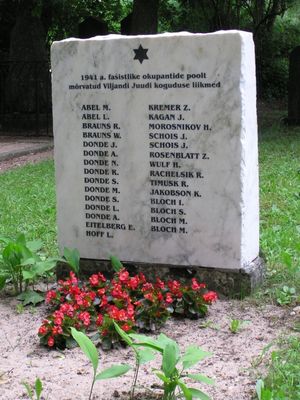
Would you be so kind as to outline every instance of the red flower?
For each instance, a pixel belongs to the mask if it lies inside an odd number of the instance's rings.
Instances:
[[[206,293],[203,296],[204,301],[205,301],[209,303],[213,302],[217,300],[217,296],[216,292],[212,291],[210,291]]]
[[[54,338],[53,336],[50,336],[48,339],[47,343],[49,347],[53,347],[54,345],[54,341],[55,343]]]
[[[117,320],[122,321],[123,321],[127,320],[127,316],[125,310],[119,310],[117,318]]]
[[[97,274],[93,274],[89,279],[89,281],[92,287],[93,286],[98,286],[99,284],[99,276]]]
[[[90,314],[86,311],[79,313],[78,318],[82,321],[85,326],[89,326],[90,324]]]
[[[156,285],[155,283],[156,288],[164,289],[165,287],[165,283],[161,280],[158,278],[156,280]]]
[[[147,282],[145,283],[144,283],[141,290],[143,291],[141,292],[145,292],[148,291],[153,290],[154,288],[152,284],[148,282]]]
[[[47,292],[46,297],[46,303],[50,303],[52,299],[55,299],[57,295],[57,293],[55,291],[51,290]]]
[[[78,305],[81,306],[83,305],[83,296],[80,294],[76,294],[75,297],[75,299]]]
[[[162,302],[163,300],[163,296],[161,292],[158,292],[157,294],[157,298],[159,302]]]
[[[96,325],[98,326],[102,325],[103,321],[103,315],[102,314],[98,314],[98,316],[96,320]]]
[[[76,284],[78,283],[78,279],[77,279],[75,274],[72,270],[70,273],[70,280],[72,284]]]
[[[104,288],[99,289],[97,290],[97,294],[100,296],[103,296],[105,293],[106,289]]]
[[[134,290],[138,287],[140,280],[139,282],[139,277],[137,276],[133,277],[131,277],[127,284],[128,288],[132,289],[130,290]]]
[[[110,306],[110,307],[108,311],[109,316],[113,319],[116,320],[118,320],[119,313],[119,309],[115,306],[114,305]]]
[[[60,327],[62,326],[54,326],[52,330],[52,334],[55,336],[59,334],[62,334],[63,332],[62,328]]]
[[[166,296],[166,301],[165,299],[166,303],[168,303],[169,304],[173,302],[173,299],[170,293],[167,293]]]
[[[60,306],[60,311],[64,314],[72,318],[74,315],[74,309],[72,305],[67,303],[65,303]]]
[[[48,331],[47,327],[44,325],[42,325],[39,329],[38,333],[41,335],[45,335]]]
[[[62,325],[62,318],[58,317],[57,316],[54,320],[54,323],[57,325]]]
[[[122,291],[122,288],[120,284],[116,283],[115,283],[113,288],[111,292],[111,295],[115,298],[119,299],[128,298],[128,294]]]
[[[130,319],[132,319],[134,315],[134,308],[132,304],[130,304],[129,306],[128,304],[127,310],[127,314]]]
[[[154,301],[154,298],[152,293],[148,293],[144,294],[144,297],[148,300],[152,302]]]
[[[106,278],[104,276],[100,271],[98,274],[98,276],[100,281],[105,282],[106,282]]]
[[[121,282],[127,282],[128,278],[129,278],[129,274],[127,270],[123,269],[119,272],[119,278]]]
[[[102,296],[101,307],[107,306],[106,305],[108,304],[108,300],[106,295],[104,295]]]
[[[128,332],[130,330],[130,326],[127,324],[123,324],[121,327],[122,330],[126,332]]]
[[[196,278],[192,278],[192,284],[191,286],[192,290],[196,290],[194,291],[201,289],[201,288],[205,288],[207,286],[203,283],[201,283],[199,284]]]
[[[143,273],[139,273],[138,277],[139,275],[139,279],[141,283],[145,283],[146,281],[145,275]]]

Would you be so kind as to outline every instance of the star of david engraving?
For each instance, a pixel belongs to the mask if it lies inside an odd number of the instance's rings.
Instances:
[[[134,59],[135,60],[137,60],[142,64],[144,60],[149,59],[147,55],[148,49],[144,49],[141,44],[138,48],[139,49],[134,49],[135,54]]]

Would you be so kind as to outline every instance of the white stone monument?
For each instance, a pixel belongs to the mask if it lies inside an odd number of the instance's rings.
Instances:
[[[54,134],[57,192],[59,245],[78,249],[82,258],[103,260],[114,254],[125,262],[208,267],[230,270],[246,269],[259,255],[259,217],[255,61],[252,34],[239,31],[227,31],[207,34],[178,33],[131,37],[114,35],[83,40],[69,39],[53,43],[51,52],[52,70]]]

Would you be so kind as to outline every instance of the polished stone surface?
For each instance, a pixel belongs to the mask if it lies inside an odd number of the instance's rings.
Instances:
[[[112,35],[84,40],[72,39],[54,43],[52,49],[53,112],[58,212],[58,231],[60,247],[77,247],[83,258],[106,259],[112,254],[125,261],[187,266],[199,266],[229,269],[246,268],[258,255],[259,225],[256,106],[254,50],[251,33],[227,31],[210,34],[193,34],[183,33],[128,37]]]

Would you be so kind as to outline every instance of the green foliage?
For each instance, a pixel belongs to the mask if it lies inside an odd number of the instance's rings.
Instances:
[[[122,270],[123,266],[120,260],[115,256],[110,256],[111,263],[113,268],[115,272],[118,272]]]
[[[35,305],[44,301],[44,296],[37,292],[32,290],[26,290],[26,291],[18,295],[17,298],[18,300],[22,301],[23,306],[25,306],[29,304],[33,304],[35,307]]]
[[[78,250],[76,249],[70,249],[65,247],[64,250],[63,257],[64,259],[70,267],[77,277],[79,277],[80,267],[80,255]]]
[[[281,289],[277,289],[275,295],[276,293],[276,300],[278,304],[282,306],[291,304],[296,298],[296,291],[294,287],[283,286]]]
[[[23,383],[24,387],[26,388],[27,394],[30,399],[31,400],[40,400],[41,398],[41,394],[43,390],[43,386],[41,381],[38,377],[35,382],[34,387],[31,387],[28,383],[24,382]],[[35,393],[36,397],[34,399],[34,395]]]
[[[267,278],[265,286],[265,293],[269,296],[277,298],[276,291],[282,289],[283,284],[291,288],[295,288],[297,296],[300,292],[300,238],[299,203],[300,197],[299,188],[300,180],[299,165],[300,141],[299,128],[290,128],[272,124],[273,114],[277,118],[276,110],[272,115],[265,111],[261,139],[259,146],[260,180],[260,244],[262,253],[267,262]]]
[[[28,165],[5,172],[0,174],[0,222],[0,236],[16,237],[22,231],[26,236],[27,240],[32,240],[37,237],[41,238],[44,244],[44,251],[51,256],[58,256],[56,221],[56,205],[53,161],[48,161],[37,164]]]
[[[48,43],[50,44],[55,40],[59,40],[72,36],[78,36],[78,23],[82,22],[86,17],[91,16],[99,18],[108,25],[108,31],[116,33],[120,32],[120,21],[129,14],[132,8],[132,0],[104,0],[100,1],[88,0],[79,0],[75,1],[71,0],[51,0],[52,22],[49,28],[47,38]]]
[[[16,294],[21,293],[28,288],[29,284],[34,284],[38,278],[49,275],[52,272],[56,265],[56,259],[47,259],[42,255],[39,252],[42,246],[42,242],[38,240],[36,241],[27,241],[24,234],[19,234],[15,240],[6,237],[0,238],[0,242],[3,246],[0,256],[0,289],[3,289],[7,282],[12,282]],[[39,302],[38,297],[28,293],[26,299],[27,304],[31,303],[30,298],[34,299],[35,303]]]
[[[163,400],[175,400],[178,395],[188,400],[192,400],[192,398],[199,398],[204,400],[208,400],[211,398],[200,390],[188,387],[183,380],[184,376],[196,381],[208,384],[214,384],[213,380],[201,374],[187,374],[185,371],[207,357],[211,354],[194,345],[188,346],[182,357],[180,354],[178,343],[161,333],[156,340],[140,334],[125,334],[116,324],[116,330],[127,344],[130,345],[136,354],[136,360],[138,352],[135,348],[145,348],[158,353],[162,356],[161,370],[154,370],[155,375],[163,382],[164,395],[163,393]],[[136,383],[137,372],[133,384],[133,389]]]
[[[233,334],[237,334],[242,328],[244,326],[250,322],[248,321],[244,321],[237,319],[232,319],[230,322],[229,329]]]
[[[280,349],[271,353],[271,363],[268,375],[266,378],[258,380],[256,387],[257,396],[259,400],[294,400],[300,398],[300,338],[291,336],[284,341],[280,346]]]
[[[265,386],[264,381],[260,379],[256,383],[256,392],[259,400],[273,400],[273,396],[271,391],[269,388],[265,388]]]
[[[97,380],[101,380],[106,379],[115,378],[125,374],[131,367],[127,365],[114,365],[111,367],[104,370],[97,374],[98,363],[99,365],[99,359],[98,352],[95,346],[89,338],[83,333],[78,331],[72,327],[71,329],[71,333],[73,337],[92,364],[93,370],[93,378],[88,399],[91,400],[94,385]]]
[[[274,24],[272,31],[262,37],[263,54],[261,60],[258,61],[261,63],[262,75],[263,98],[267,99],[274,98],[281,99],[287,97],[289,60],[289,55],[294,48],[300,44],[300,35],[299,18],[300,14],[297,10],[292,8],[281,18],[277,18]]]
[[[135,371],[130,393],[130,400],[134,400],[134,393],[137,381],[140,365],[145,364],[145,363],[154,359],[155,355],[152,349],[144,348],[145,349],[140,349],[136,347],[134,342],[130,336],[124,331],[120,328],[118,324],[114,322],[114,326],[116,331],[127,345],[129,345],[133,351],[135,356]]]

